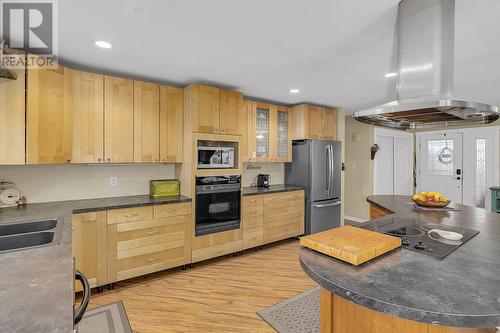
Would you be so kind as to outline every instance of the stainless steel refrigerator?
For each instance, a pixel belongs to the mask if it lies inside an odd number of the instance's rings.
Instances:
[[[305,233],[310,234],[326,230],[340,226],[341,204],[341,142],[337,141],[303,140],[295,140],[292,146],[292,156],[293,162],[285,165],[285,183],[291,185],[297,185],[305,188]]]

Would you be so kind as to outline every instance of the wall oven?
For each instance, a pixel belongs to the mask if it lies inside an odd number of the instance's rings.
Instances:
[[[220,147],[198,146],[197,149],[197,169],[217,169],[234,168],[235,164],[235,151],[234,147]]]
[[[196,222],[195,233],[198,236],[230,230],[239,229],[240,225],[241,193],[241,176],[237,175],[233,176],[218,176],[196,177],[196,191],[195,218]]]

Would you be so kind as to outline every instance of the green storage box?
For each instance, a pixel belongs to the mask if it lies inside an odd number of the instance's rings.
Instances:
[[[163,180],[150,180],[150,195],[153,197],[157,197],[180,196],[180,181],[176,179],[167,179]]]

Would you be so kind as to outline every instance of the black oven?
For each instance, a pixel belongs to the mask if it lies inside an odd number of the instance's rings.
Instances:
[[[196,177],[196,194],[195,217],[196,223],[195,232],[196,236],[236,229],[239,229],[240,225],[241,193],[241,176],[218,176]]]

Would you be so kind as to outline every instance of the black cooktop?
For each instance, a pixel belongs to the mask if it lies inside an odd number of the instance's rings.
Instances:
[[[367,228],[375,231],[394,236],[401,237],[403,248],[414,251],[441,258],[445,257],[472,238],[479,233],[478,231],[457,227],[449,226],[441,224],[435,224],[429,223],[415,219],[399,217],[387,217],[379,219],[373,222]],[[449,231],[463,235],[460,240],[452,240],[444,238],[438,233],[432,230],[434,229]]]

